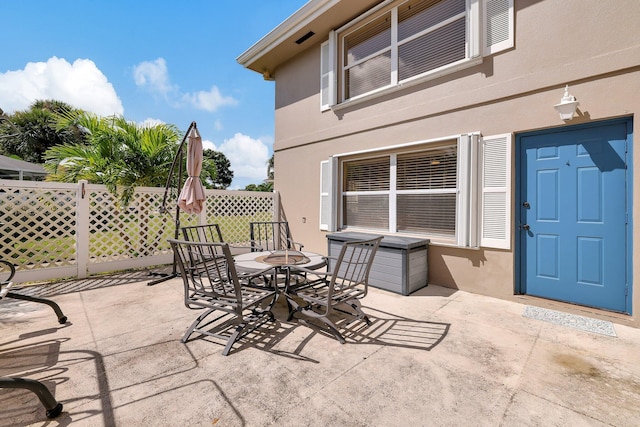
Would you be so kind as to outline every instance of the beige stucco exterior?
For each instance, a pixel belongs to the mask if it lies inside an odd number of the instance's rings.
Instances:
[[[357,1],[349,9],[344,2],[310,1],[309,6],[326,4],[327,10],[292,32],[289,40],[312,30],[317,33],[306,42],[307,46],[279,59],[278,50],[266,51],[253,62],[250,55],[238,60],[249,68],[264,73],[255,67],[268,66],[268,76],[275,80],[275,189],[281,193],[282,206],[296,240],[304,242],[306,249],[326,253],[326,233],[319,230],[320,162],[335,154],[390,146],[471,132],[489,135],[526,132],[622,117],[633,117],[633,128],[637,129],[640,106],[640,3],[636,0],[515,0],[515,47],[483,59],[481,64],[406,88],[401,88],[362,102],[325,111],[320,110],[320,44],[327,39],[329,29],[338,27],[356,16],[364,7],[376,5],[378,1]],[[464,249],[432,243],[429,248],[429,283],[506,299],[523,298],[515,294],[515,212],[511,210],[512,241],[510,250],[485,249]],[[632,315],[621,315],[556,303],[568,310],[583,310],[594,316],[613,317],[617,321],[639,327],[640,301],[640,268],[633,271]],[[566,84],[580,103],[576,117],[565,123],[552,107],[560,101]],[[640,181],[634,167],[632,222],[640,224]],[[633,265],[640,265],[640,247],[633,233]],[[640,149],[634,146],[632,166],[640,164]],[[330,12],[333,7],[354,15],[341,15],[339,20]],[[515,165],[516,148],[514,139],[511,163]],[[276,43],[280,50],[286,42],[282,36]],[[286,20],[279,28],[293,26]],[[514,165],[511,176],[514,181],[517,173]],[[512,202],[516,190],[512,184]],[[531,298],[536,304],[547,303]]]

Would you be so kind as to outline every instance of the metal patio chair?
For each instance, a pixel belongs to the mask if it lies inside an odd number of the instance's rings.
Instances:
[[[298,313],[308,319],[315,319],[324,323],[335,337],[341,344],[345,344],[345,339],[334,322],[329,317],[338,313],[350,315],[353,319],[349,323],[358,319],[364,320],[369,326],[370,320],[362,310],[360,300],[366,296],[368,291],[368,277],[376,253],[383,236],[371,239],[358,241],[344,242],[337,259],[329,258],[329,271],[321,272],[294,266],[287,267],[291,274],[306,275],[305,280],[301,283],[292,284],[285,291],[289,308],[289,321]]]
[[[288,222],[284,221],[278,221],[274,222],[251,222],[250,225],[251,252],[260,251],[291,250],[301,251],[303,247],[302,243],[296,242],[292,239]]]
[[[222,354],[226,356],[235,342],[266,322],[274,319],[272,308],[277,296],[275,289],[265,286],[257,286],[254,282],[262,280],[263,276],[274,273],[272,267],[254,273],[238,275],[228,244],[216,242],[194,242],[171,239],[169,241],[177,259],[184,286],[184,303],[188,308],[205,310],[194,321],[181,339],[184,344],[194,332],[224,340],[226,344]]]
[[[195,242],[224,242],[220,228],[218,224],[214,223],[204,225],[181,227],[184,240]]]

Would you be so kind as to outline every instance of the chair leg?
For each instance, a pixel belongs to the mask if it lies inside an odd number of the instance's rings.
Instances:
[[[246,325],[244,324],[239,324],[236,328],[232,335],[230,336],[222,353],[223,356],[227,356],[236,340],[241,336],[244,329]]]
[[[340,332],[336,325],[327,317],[323,315],[318,315],[317,313],[313,312],[312,305],[308,304],[304,306],[300,306],[296,301],[292,300],[290,301],[287,297],[287,302],[289,306],[289,314],[288,321],[292,320],[296,312],[301,314],[308,318],[312,318],[317,319],[324,323],[327,327],[333,336],[342,344],[346,343],[344,336]],[[303,319],[298,319],[303,323],[310,323]],[[316,315],[310,315],[304,312],[309,311]]]
[[[196,329],[203,320],[209,315],[215,311],[215,309],[209,309],[196,318],[196,319],[191,325],[188,329],[183,336],[181,340],[182,343],[186,343],[186,342],[190,336]]]
[[[0,388],[16,388],[29,390],[36,394],[41,403],[45,407],[47,418],[56,418],[62,411],[63,407],[62,403],[57,402],[51,393],[45,385],[39,381],[30,379],[15,377],[0,377]]]
[[[296,312],[300,312],[303,308],[294,300],[289,297],[289,296],[285,295],[288,309],[288,313],[287,322],[292,321]]]
[[[19,294],[12,292],[8,292],[5,296],[15,299],[45,304],[50,306],[54,311],[57,317],[60,324],[66,323],[67,317],[63,313],[58,304],[51,300],[42,298]]]
[[[334,336],[340,343],[341,344],[345,344],[346,342],[345,338],[343,336],[339,331],[336,325],[327,317],[320,317],[319,319],[327,325],[330,331]]]
[[[339,308],[333,307],[337,311],[355,317],[350,323],[356,320],[360,319],[365,321],[369,327],[372,323],[368,316],[364,313],[361,307],[361,304],[359,300],[353,300],[348,302],[342,303],[342,306],[346,306],[353,310],[352,312]]]

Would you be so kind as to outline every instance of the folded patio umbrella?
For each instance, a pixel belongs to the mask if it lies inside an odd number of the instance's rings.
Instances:
[[[202,139],[194,123],[188,136],[187,163],[186,167],[187,169],[188,177],[184,184],[178,199],[178,207],[188,213],[199,213],[202,211],[205,198],[204,188],[201,182],[200,175],[202,168],[203,156]]]

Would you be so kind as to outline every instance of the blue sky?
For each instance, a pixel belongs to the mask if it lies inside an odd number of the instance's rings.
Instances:
[[[263,80],[262,76],[246,69],[235,61],[238,56],[306,3],[302,0],[239,1],[207,0],[170,1],[102,0],[75,1],[71,0],[0,0],[0,26],[3,38],[0,50],[0,106],[7,114],[26,109],[37,99],[56,99],[101,115],[121,114],[128,119],[140,123],[157,121],[174,124],[184,132],[192,121],[196,121],[206,147],[221,151],[229,158],[234,175],[232,189],[240,189],[250,183],[260,183],[266,176],[266,162],[272,153],[274,129],[274,83]]]

